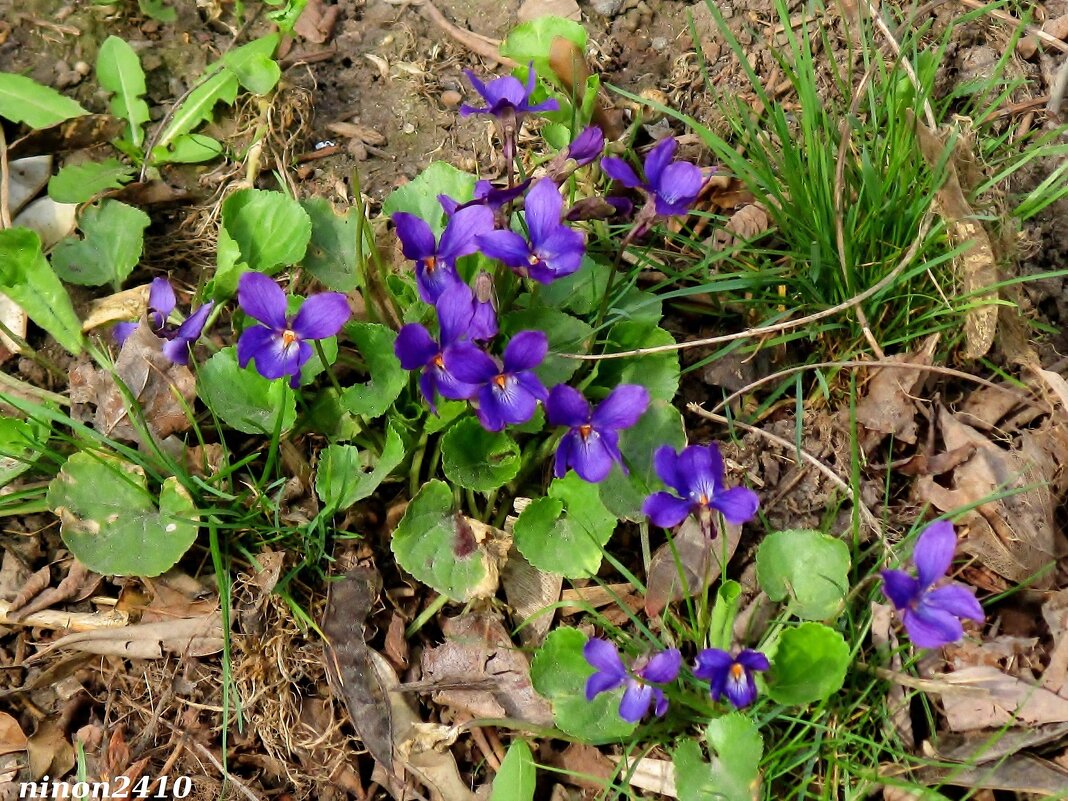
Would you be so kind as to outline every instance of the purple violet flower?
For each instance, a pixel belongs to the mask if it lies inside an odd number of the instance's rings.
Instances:
[[[528,178],[513,187],[497,187],[487,180],[481,179],[475,182],[472,200],[462,203],[444,194],[438,194],[438,200],[447,215],[451,216],[459,210],[476,205],[488,206],[492,211],[497,212],[508,203],[523,195],[533,179]]]
[[[306,299],[295,316],[286,317],[287,303],[286,295],[274,280],[258,272],[247,272],[241,276],[238,286],[238,298],[241,309],[260,324],[244,329],[237,343],[238,364],[243,368],[254,358],[256,370],[265,378],[275,379],[290,375],[290,385],[295,388],[299,385],[301,368],[312,356],[312,347],[308,342],[334,336],[348,320],[351,314],[346,297],[340,293],[319,293]]]
[[[209,302],[201,306],[188,317],[185,321],[178,325],[166,322],[176,306],[176,298],[173,288],[167,279],[157,276],[150,285],[148,305],[148,321],[152,332],[163,340],[162,353],[172,362],[183,365],[188,364],[189,354],[189,346],[200,337],[207,319],[214,306],[214,302]],[[120,347],[139,324],[132,322],[120,322],[114,326],[113,334]]]
[[[521,331],[511,338],[504,351],[502,365],[474,345],[459,343],[448,349],[445,355],[445,365],[458,380],[478,386],[478,417],[484,428],[490,431],[501,431],[506,425],[526,423],[534,414],[538,401],[544,401],[549,393],[533,371],[544,359],[548,350],[548,339],[542,331]]]
[[[479,390],[479,385],[465,382],[456,377],[446,365],[446,360],[451,361],[450,349],[471,335],[471,323],[474,313],[474,297],[470,287],[461,282],[444,290],[435,306],[439,322],[440,336],[437,342],[423,325],[416,323],[406,324],[398,333],[394,348],[403,368],[409,370],[421,369],[420,390],[433,412],[437,413],[435,399],[437,394],[451,400],[467,400]]]
[[[518,274],[546,284],[579,270],[585,248],[585,236],[561,222],[563,199],[555,183],[548,177],[536,182],[525,198],[526,219],[530,239],[529,243],[519,234],[509,230],[498,230],[477,236],[478,246],[486,256],[499,260],[510,267]]]
[[[687,446],[678,455],[671,446],[662,446],[654,453],[654,466],[659,477],[678,494],[662,491],[650,495],[643,504],[642,510],[654,524],[663,528],[673,528],[691,514],[695,515],[706,532],[714,535],[712,510],[719,511],[730,524],[740,524],[751,520],[755,514],[759,503],[757,495],[746,487],[724,488],[724,463],[716,444]]]
[[[420,218],[407,212],[398,212],[392,215],[405,257],[415,261],[416,279],[419,295],[424,302],[435,303],[446,288],[460,282],[455,266],[457,258],[477,252],[476,235],[493,230],[495,224],[492,210],[483,206],[471,206],[456,211],[450,218],[438,242],[428,224]]]
[[[570,427],[560,442],[555,458],[555,476],[562,477],[570,466],[586,482],[597,483],[607,477],[616,462],[626,474],[618,444],[618,431],[634,425],[645,411],[651,399],[644,386],[628,384],[618,386],[593,410],[580,392],[569,386],[561,384],[554,387],[545,403],[548,422],[553,425]]]
[[[635,724],[646,715],[651,704],[657,717],[662,717],[668,709],[668,701],[660,687],[651,686],[649,682],[664,684],[674,681],[678,675],[681,663],[681,653],[676,649],[667,649],[637,660],[628,674],[616,647],[603,639],[590,639],[583,648],[585,660],[597,670],[586,680],[586,701],[591,701],[601,693],[613,690],[621,686],[626,686],[619,707],[620,718]]]
[[[914,644],[923,648],[935,648],[960,640],[963,636],[962,617],[981,623],[986,618],[972,590],[959,583],[952,583],[935,589],[931,588],[947,574],[955,552],[957,538],[950,521],[937,521],[927,526],[917,539],[912,557],[917,569],[917,578],[901,570],[888,569],[882,571],[883,591],[901,614],[904,626]]]
[[[532,61],[528,66],[528,80],[525,86],[514,76],[506,76],[495,79],[486,84],[481,81],[469,70],[464,71],[472,85],[487,103],[486,107],[476,107],[466,104],[460,105],[460,114],[465,117],[474,114],[488,114],[494,117],[500,133],[504,158],[509,167],[514,160],[516,136],[523,117],[530,113],[559,110],[559,103],[551,98],[532,106],[530,99],[535,87],[536,77]]]
[[[579,168],[592,162],[602,154],[605,143],[605,138],[600,128],[596,126],[590,126],[585,129],[566,147],[559,152],[546,167],[546,173],[556,181],[560,182]]]
[[[475,280],[473,295],[474,310],[470,326],[470,335],[472,339],[482,341],[491,339],[498,333],[498,325],[496,303],[493,280],[489,273],[481,269]]]
[[[741,709],[752,703],[757,695],[754,673],[768,670],[770,666],[767,657],[758,651],[743,649],[736,658],[726,651],[715,648],[699,651],[693,671],[695,677],[709,681],[712,699],[718,701],[724,694],[735,708]]]
[[[704,181],[700,168],[688,161],[671,162],[678,145],[674,137],[666,137],[650,150],[644,161],[645,181],[640,180],[628,163],[618,157],[606,157],[600,162],[604,172],[628,188],[636,188],[644,194],[656,215],[665,216],[686,214],[700,192]]]

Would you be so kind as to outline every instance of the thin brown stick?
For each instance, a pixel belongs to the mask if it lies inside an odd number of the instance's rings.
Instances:
[[[791,375],[811,369],[834,368],[884,368],[933,372],[972,382],[988,388],[1014,395],[1021,403],[1045,410],[1049,408],[1039,403],[1018,390],[1003,386],[987,379],[962,371],[951,368],[934,365],[926,365],[886,360],[848,360],[840,361],[820,362],[789,367],[754,381],[723,399],[712,408],[713,413],[721,411],[733,401],[763,385],[773,383]]]
[[[913,86],[917,97],[921,96],[922,90],[918,77],[911,63],[902,56],[901,46],[874,5],[870,0],[863,0],[866,9],[870,17],[891,48]],[[937,123],[929,98],[925,97],[923,105],[924,113],[928,126],[933,130],[937,130]]]
[[[671,345],[656,346],[606,354],[583,354],[557,353],[560,357],[583,361],[598,361],[633,357],[719,344],[752,337],[760,337],[793,329],[830,317],[855,306],[884,289],[893,282],[909,263],[913,260],[927,236],[934,218],[933,208],[929,208],[921,220],[915,239],[897,265],[876,284],[851,298],[833,307],[793,320],[767,325],[730,334],[688,341]]]
[[[423,15],[457,41],[476,54],[488,60],[509,68],[513,69],[519,66],[515,61],[500,54],[498,48],[500,43],[493,40],[457,26],[447,19],[431,0],[422,0],[418,5]]]
[[[885,545],[886,541],[877,518],[854,492],[852,488],[831,469],[816,457],[800,448],[794,443],[757,427],[707,411],[694,402],[686,406],[691,412],[712,421],[733,426],[758,435],[789,451],[798,453],[802,459],[813,466],[846,494],[857,509],[866,523]]]
[[[209,749],[194,740],[187,741],[192,745],[195,750],[209,760],[213,765],[222,775],[229,782],[243,795],[251,801],[260,801],[262,800],[244,784],[227,771],[219,761],[214,756]]]

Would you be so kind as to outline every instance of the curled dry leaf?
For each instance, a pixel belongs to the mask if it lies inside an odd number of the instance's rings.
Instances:
[[[195,397],[195,379],[188,367],[172,363],[162,352],[162,342],[143,321],[126,340],[115,363],[115,373],[138,402],[144,421],[153,437],[159,440],[188,429],[190,424],[184,410],[192,405]],[[74,418],[83,422],[92,421],[99,433],[125,441],[140,442],[140,435],[129,420],[126,402],[113,375],[83,362],[72,369],[70,375],[70,394]],[[95,406],[95,413],[89,413],[89,405]]]
[[[58,649],[70,649],[86,653],[144,659],[162,658],[166,653],[184,656],[204,656],[217,653],[223,649],[223,634],[221,613],[215,611],[210,614],[194,618],[99,629],[75,633],[59,638],[25,661],[29,663],[40,661],[44,656]]]
[[[711,585],[721,575],[723,560],[729,561],[737,549],[741,534],[741,526],[725,524],[726,550],[724,555],[724,542],[718,537],[711,539],[691,516],[685,520],[674,532],[673,541],[660,546],[652,556],[648,574],[645,610],[648,615],[658,614],[667,604],[681,599],[687,594],[697,593]]]
[[[442,626],[447,640],[440,646],[424,651],[422,661],[423,675],[429,685],[446,684],[450,687],[435,692],[432,697],[435,702],[451,709],[453,713],[464,713],[476,718],[513,718],[544,726],[552,725],[552,711],[547,701],[535,692],[531,684],[527,657],[515,646],[499,619],[484,615],[470,614],[446,620]],[[480,683],[488,679],[490,688],[456,689],[466,683]]]
[[[19,725],[17,720],[6,712],[0,712],[0,755],[20,752],[26,750],[28,739]]]
[[[624,762],[622,773],[631,785],[638,788],[674,798],[679,798],[676,787],[674,765],[671,761],[644,757],[633,763],[623,757],[614,756],[608,758],[617,763]]]
[[[1043,686],[1053,692],[1063,694],[1068,687],[1068,588],[1049,595],[1042,607],[1042,614],[1052,634],[1054,644],[1049,656],[1049,662],[1042,676]]]
[[[82,330],[87,332],[101,326],[117,322],[139,319],[146,313],[150,286],[146,285],[124,290],[91,302],[87,315],[83,321]]]
[[[912,370],[882,367],[872,369],[871,380],[866,384],[865,395],[856,404],[856,420],[865,429],[860,438],[860,445],[863,452],[869,454],[888,435],[893,435],[895,439],[908,443],[915,443],[917,438],[916,410],[914,399],[928,374],[920,369]],[[888,357],[887,361],[903,364],[930,365],[939,339],[939,335],[931,335],[916,352]]]
[[[1013,582],[1027,581],[1041,589],[1049,586],[1050,573],[1035,578],[1065,551],[1063,534],[1057,529],[1054,519],[1054,495],[1051,487],[1061,467],[1053,451],[1058,447],[1056,438],[1033,431],[1022,432],[1014,449],[1006,450],[993,443],[983,434],[962,422],[945,408],[940,408],[938,419],[945,446],[950,450],[972,443],[975,447],[974,455],[953,469],[951,487],[944,487],[929,476],[921,477],[915,487],[920,500],[929,502],[940,511],[949,512],[978,503],[957,521],[968,530],[961,549],[977,558],[980,563]],[[996,500],[979,501],[998,495]]]
[[[86,588],[92,589],[100,580],[100,576],[91,573],[85,565],[75,559],[71,563],[67,574],[57,587],[49,588],[46,584],[37,595],[23,604],[18,604],[17,611],[8,610],[8,619],[18,621],[28,616],[67,600],[83,597],[83,593],[87,595]],[[15,607],[18,599],[11,604]]]
[[[739,243],[753,239],[768,230],[770,226],[770,221],[766,210],[760,203],[754,202],[743,206],[731,215],[722,228],[716,230],[709,243],[714,250],[725,250]]]
[[[957,162],[968,158],[963,149],[963,140],[958,138],[954,152],[946,166],[946,179],[936,195],[938,210],[947,223],[947,232],[954,245],[968,245],[967,249],[954,260],[961,286],[962,293],[972,305],[965,313],[964,324],[965,342],[960,355],[966,359],[976,359],[986,354],[993,343],[998,321],[997,291],[988,289],[998,283],[997,265],[990,237],[977,219],[966,198],[958,176]],[[946,146],[936,134],[913,117],[922,154],[931,169],[936,169],[943,159]]]
[[[364,624],[378,598],[382,578],[370,567],[356,567],[331,585],[322,627],[327,639],[324,643],[327,677],[336,694],[343,699],[354,727],[367,750],[391,772],[394,767],[394,734],[391,705],[386,686],[372,659],[372,651],[366,643],[363,630]]]
[[[517,621],[524,624],[519,630],[519,637],[526,646],[539,645],[550,629],[555,615],[555,611],[543,612],[560,599],[563,579],[561,575],[543,571],[533,566],[513,547],[509,552],[507,561],[501,573],[501,580],[507,599]]]
[[[1068,771],[1051,762],[1032,755],[1016,755],[994,765],[986,765],[979,767],[962,766],[949,769],[927,767],[918,772],[915,778],[925,784],[947,784],[975,789],[1002,790],[1048,798],[1062,797],[1068,782]]]
[[[326,5],[320,0],[310,0],[307,4],[294,25],[293,31],[312,43],[323,44],[331,39],[340,14],[340,5]]]
[[[950,731],[963,732],[1012,725],[1036,726],[1068,721],[1068,699],[1005,673],[995,667],[977,666],[955,671],[942,677],[942,682],[950,686],[940,693]],[[972,692],[962,693],[954,690],[967,687]]]

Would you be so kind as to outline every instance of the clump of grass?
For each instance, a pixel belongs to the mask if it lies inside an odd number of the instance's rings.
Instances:
[[[886,40],[864,15],[855,27],[859,60],[850,51],[841,63],[820,61],[816,52],[835,53],[828,30],[794,25],[784,2],[776,2],[786,44],[770,51],[791,86],[784,98],[771,97],[714,3],[707,5],[751,86],[757,107],[717,90],[704,69],[707,89],[715,99],[726,131],[722,137],[690,116],[659,106],[693,129],[728,174],[735,176],[766,210],[772,225],[767,235],[723,252],[680,234],[678,246],[700,258],[657,260],[674,288],[671,298],[712,293],[724,311],[741,312],[750,326],[816,313],[845,303],[884,281],[885,286],[845,313],[760,343],[761,347],[792,342],[799,357],[846,359],[871,350],[905,351],[930,334],[939,333],[944,354],[961,340],[964,314],[977,303],[994,301],[961,295],[954,262],[970,245],[951,242],[934,205],[960,132],[960,115],[971,116],[970,134],[983,179],[965,188],[978,218],[996,231],[1013,230],[1068,192],[1068,167],[1062,165],[1023,197],[1009,198],[1004,191],[1013,175],[1044,158],[1063,156],[1067,149],[1056,141],[1059,131],[1013,138],[1012,129],[999,123],[994,113],[1021,84],[1007,77],[1013,43],[987,79],[958,87],[946,97],[936,96],[936,76],[951,40],[952,28],[933,38],[927,26],[898,25],[900,55],[886,54]],[[927,163],[919,148],[916,119],[929,118],[952,129],[938,163]],[[811,2],[809,12],[822,19],[823,3]],[[965,14],[955,24],[969,23],[985,12]],[[691,370],[725,354],[726,348],[711,354]]]

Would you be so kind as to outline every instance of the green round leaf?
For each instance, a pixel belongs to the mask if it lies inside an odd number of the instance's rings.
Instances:
[[[487,555],[478,543],[469,521],[454,512],[452,490],[443,482],[435,480],[425,484],[407,508],[392,538],[391,547],[399,565],[418,580],[454,600],[463,601],[490,593],[496,589],[496,570],[491,571]]]
[[[230,195],[222,204],[222,226],[237,246],[241,260],[249,269],[271,275],[284,266],[299,263],[304,257],[311,234],[312,225],[308,214],[299,203],[282,192],[253,189],[242,189]]]
[[[79,215],[78,226],[84,235],[82,239],[66,238],[55,247],[51,255],[53,269],[65,281],[79,285],[96,286],[109,283],[118,288],[140,261],[143,245],[143,233],[151,222],[149,216],[141,210],[115,200],[105,199],[100,204],[87,207]]]
[[[425,220],[437,236],[444,228],[444,212],[437,198],[439,194],[444,194],[462,203],[473,198],[475,177],[445,162],[436,161],[411,181],[394,190],[383,202],[382,210],[384,215],[390,216],[397,212],[407,212]]]
[[[533,61],[538,75],[550,80],[559,81],[550,68],[550,55],[553,42],[556,38],[562,38],[574,44],[580,53],[586,52],[587,34],[585,28],[580,24],[562,17],[549,15],[539,17],[519,25],[512,29],[500,46],[500,53],[521,65],[519,70],[525,80],[528,62]]]
[[[300,202],[310,218],[312,225],[311,238],[303,262],[303,267],[331,290],[349,292],[358,285],[356,249],[357,210],[352,206],[344,216],[337,214],[329,201],[322,197],[311,197]]]
[[[442,465],[446,476],[451,481],[467,489],[486,492],[499,488],[515,477],[521,464],[519,446],[505,432],[492,432],[485,430],[477,420],[468,417],[449,429],[442,439]]]
[[[778,703],[789,705],[804,705],[826,699],[842,688],[850,659],[850,648],[840,633],[821,623],[808,622],[786,630],[782,634],[772,660],[772,667],[768,678],[769,696]]]
[[[530,672],[531,681],[535,690],[550,701],[556,724],[561,730],[594,745],[625,739],[634,731],[636,725],[623,720],[619,715],[618,710],[623,691],[622,688],[596,696],[592,701],[587,701],[585,695],[585,683],[594,670],[582,654],[587,637],[575,628],[561,627],[550,633],[532,661]]]
[[[531,750],[525,741],[517,739],[510,745],[499,770],[493,780],[490,801],[533,801],[536,786],[536,767]]]
[[[73,554],[91,570],[107,575],[157,576],[172,567],[194,542],[198,531],[197,510],[187,491],[173,475],[163,482],[158,508],[148,490],[144,472],[140,467],[109,456],[80,452],[71,456],[49,486],[47,500],[49,507],[60,517],[62,538]]]
[[[594,330],[588,324],[572,316],[554,309],[538,307],[505,314],[500,321],[501,334],[511,336],[523,330],[540,330],[547,335],[549,346],[549,354],[535,372],[547,388],[566,382],[581,365],[580,361],[561,357],[556,353],[583,353]]]
[[[64,166],[49,180],[47,190],[50,197],[59,203],[82,203],[109,189],[118,189],[133,178],[134,167],[122,164],[117,158],[110,158],[103,161]]]
[[[636,521],[644,519],[641,510],[642,504],[649,495],[665,487],[657,475],[653,463],[653,455],[656,449],[663,445],[669,445],[678,450],[686,445],[686,437],[682,414],[667,401],[654,400],[635,426],[620,432],[620,449],[629,472],[626,476],[621,470],[613,470],[606,479],[598,485],[600,497],[607,509],[620,518]]]
[[[514,538],[516,547],[530,563],[541,570],[573,578],[587,577],[596,573],[601,564],[604,546],[615,529],[616,517],[604,506],[598,494],[597,486],[584,481],[570,470],[564,478],[554,480],[549,489],[549,497],[536,500],[526,507],[520,515],[514,527]]]
[[[837,616],[841,611],[848,589],[849,549],[841,540],[813,530],[790,530],[771,533],[764,538],[758,550],[756,563],[758,583],[773,601],[789,599],[789,609],[801,619],[824,620]]]
[[[623,383],[636,383],[646,387],[652,398],[671,402],[678,390],[680,377],[679,357],[677,350],[646,355],[599,361],[596,373],[595,384],[606,393]],[[649,348],[676,344],[671,334],[653,323],[625,321],[616,324],[609,330],[606,352],[624,352],[642,348]]]
[[[381,455],[374,459],[364,459],[355,446],[331,444],[320,453],[315,482],[316,491],[325,506],[340,510],[347,509],[360,500],[370,496],[390,473],[404,459],[405,453],[402,439],[394,427],[389,424],[385,444]]]
[[[352,322],[343,327],[344,335],[355,344],[364,361],[369,375],[369,381],[346,388],[341,395],[340,402],[343,408],[353,414],[360,414],[372,419],[383,415],[399,396],[407,381],[407,376],[394,352],[395,332],[383,325],[364,322]]]
[[[201,398],[224,423],[242,433],[272,435],[277,425],[278,415],[282,415],[281,430],[286,431],[292,427],[296,419],[296,406],[294,394],[288,385],[288,379],[268,380],[255,371],[254,363],[250,363],[245,370],[238,366],[235,347],[228,347],[216,353],[200,368],[198,376],[198,391]]]

